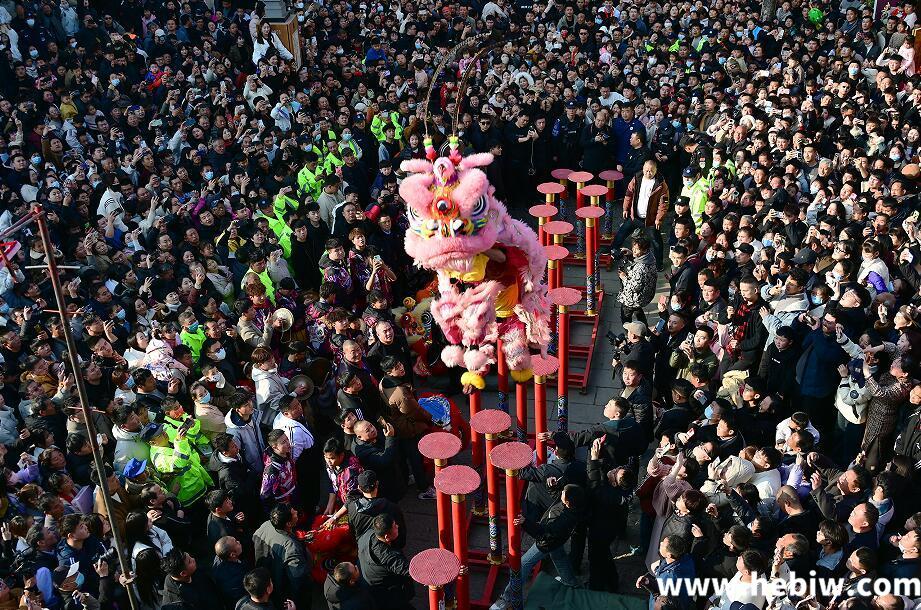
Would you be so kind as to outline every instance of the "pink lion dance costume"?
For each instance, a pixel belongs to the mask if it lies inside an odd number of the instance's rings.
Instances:
[[[466,387],[485,388],[484,376],[496,359],[494,343],[501,338],[505,358],[512,376],[517,381],[527,381],[532,376],[530,346],[538,346],[544,355],[549,339],[550,304],[543,279],[547,259],[534,231],[525,224],[510,217],[504,205],[495,198],[493,188],[480,168],[494,161],[491,154],[459,155],[457,136],[450,136],[448,157],[437,157],[429,139],[425,139],[428,160],[405,160],[400,167],[410,175],[401,182],[400,194],[406,202],[410,228],[406,235],[405,248],[417,265],[437,272],[439,295],[431,304],[432,316],[451,345],[444,348],[441,356],[446,365],[466,368],[461,381]]]

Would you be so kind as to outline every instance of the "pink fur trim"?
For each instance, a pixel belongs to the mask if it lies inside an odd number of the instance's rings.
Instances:
[[[465,360],[465,353],[462,347],[458,345],[451,345],[444,347],[441,353],[441,359],[448,367],[457,367],[464,366]]]
[[[477,350],[469,350],[465,352],[463,357],[464,363],[468,371],[476,373],[485,374],[488,370],[489,366],[495,362],[493,346],[484,346]]]
[[[490,165],[494,160],[492,153],[478,153],[476,154],[469,155],[463,158],[459,165],[459,169],[466,170],[476,167],[482,167]]]
[[[402,162],[400,166],[401,170],[408,173],[428,173],[432,171],[433,165],[430,161],[423,159],[409,159]]]
[[[503,352],[510,370],[522,370],[530,368],[530,354],[524,332],[523,325],[520,321],[514,320],[503,325],[502,339],[503,341]]]

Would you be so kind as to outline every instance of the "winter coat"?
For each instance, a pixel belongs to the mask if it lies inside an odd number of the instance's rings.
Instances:
[[[241,451],[241,456],[246,462],[250,470],[261,473],[264,467],[263,456],[266,445],[259,423],[261,416],[261,411],[257,408],[252,415],[249,422],[244,422],[234,410],[229,411],[225,417],[225,422],[227,433],[233,436]]]
[[[761,295],[768,303],[771,313],[760,320],[769,333],[765,345],[765,349],[773,343],[777,330],[783,326],[792,326],[794,321],[802,314],[809,311],[810,306],[805,294],[787,295],[783,293],[776,297],[771,298],[769,293],[770,285],[765,285],[761,290]]]
[[[398,550],[391,545],[379,540],[373,530],[366,533],[358,542],[358,552],[362,578],[369,586],[380,607],[385,609],[406,607],[414,595],[413,582],[409,575],[409,560]]]
[[[276,529],[268,519],[257,530],[253,535],[256,567],[266,567],[271,574],[275,592],[273,599],[283,600],[287,598],[294,600],[301,600],[301,591],[310,585],[311,556],[302,542],[286,531]]]
[[[654,184],[649,198],[644,221],[646,226],[651,227],[663,221],[668,211],[669,203],[669,194],[668,187],[662,176],[658,174],[654,177]],[[625,218],[640,220],[637,208],[638,199],[643,177],[642,173],[637,173],[629,182],[623,200],[623,213]]]
[[[645,254],[631,262],[625,270],[626,276],[623,280],[623,285],[618,297],[619,302],[628,307],[644,307],[650,303],[655,295],[657,280],[657,268],[654,253],[650,249]]]
[[[389,415],[387,419],[393,424],[397,437],[402,438],[415,438],[421,436],[432,424],[432,415],[419,405],[412,388],[408,383],[402,383],[398,380],[390,377],[385,377],[380,384],[380,390],[389,407]]]
[[[0,407],[0,444],[9,446],[17,444],[19,435],[18,426],[18,421],[13,410],[8,407]]]
[[[260,493],[260,498],[268,511],[278,503],[286,503],[294,505],[297,494],[297,481],[295,465],[290,456],[280,456],[270,449],[266,454]]]
[[[264,426],[271,427],[278,412],[279,400],[288,394],[287,380],[278,374],[277,370],[271,371],[266,371],[253,367],[252,378],[255,384],[255,393],[256,405],[262,412],[260,424]]]
[[[116,441],[114,461],[113,465],[117,473],[121,473],[126,463],[131,459],[144,460],[149,460],[150,456],[150,448],[148,443],[140,439],[140,431],[136,432],[129,432],[116,425],[112,429],[113,436]]]

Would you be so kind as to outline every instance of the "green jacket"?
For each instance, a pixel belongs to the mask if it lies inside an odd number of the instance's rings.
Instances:
[[[201,349],[202,345],[207,338],[202,327],[200,325],[196,332],[192,333],[185,329],[182,330],[180,334],[180,339],[181,343],[189,348],[192,354],[193,359],[196,364],[199,362]]]
[[[151,463],[158,479],[163,483],[166,490],[176,495],[180,503],[187,507],[205,495],[209,489],[214,483],[206,469],[202,466],[198,452],[191,448],[188,439],[175,439],[172,447],[150,447]]]
[[[706,204],[708,200],[708,193],[710,186],[710,181],[705,178],[701,178],[690,186],[683,186],[681,193],[681,197],[685,197],[689,200],[691,214],[697,229],[701,228],[702,222],[702,218]]]
[[[168,438],[171,442],[175,442],[179,429],[184,422],[186,418],[191,418],[193,422],[191,428],[187,431],[185,439],[196,451],[205,453],[210,455],[211,449],[209,441],[201,429],[201,423],[199,420],[186,415],[184,419],[175,420],[167,416],[164,417],[164,428]]]
[[[267,292],[267,296],[274,306],[275,300],[274,296],[275,292],[274,284],[267,271],[257,274],[265,287]],[[247,269],[240,287],[242,291],[245,284],[245,275],[251,273],[256,273],[251,269]],[[266,216],[269,221],[271,228],[271,219]]]
[[[690,380],[690,369],[692,365],[699,364],[703,366],[707,372],[707,380],[712,379],[717,370],[718,364],[718,360],[713,352],[708,347],[702,355],[692,348],[690,359],[685,352],[680,349],[673,350],[669,360],[669,366],[677,371],[677,378]]]
[[[371,126],[371,132],[379,142],[383,142],[385,138],[384,133],[384,126],[386,125],[387,119],[384,115],[386,113],[381,113],[374,116]],[[395,129],[394,139],[398,141],[401,140],[403,129],[399,121],[399,114],[396,112],[391,112],[389,118]]]
[[[264,214],[260,214],[256,215],[266,218],[270,227],[275,234],[283,250],[283,255],[286,259],[290,257],[291,253],[291,238],[293,231],[283,218],[283,213],[285,209],[286,202],[292,199],[283,195],[278,195],[275,200],[274,205],[275,217]],[[274,287],[272,290],[272,299],[274,303]],[[281,207],[281,213],[278,211]]]
[[[315,202],[322,193],[322,181],[320,178],[322,168],[318,165],[315,171],[311,171],[305,166],[299,171],[297,179],[298,183],[298,187],[302,195],[311,195]]]

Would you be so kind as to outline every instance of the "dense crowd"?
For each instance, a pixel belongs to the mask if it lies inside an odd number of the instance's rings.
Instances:
[[[921,245],[918,240],[921,82],[915,72],[915,3],[785,0],[778,2],[491,1],[294,2],[298,48],[289,48],[253,1],[0,0],[0,228],[9,227],[39,202],[56,246],[46,253],[33,224],[6,234],[0,280],[1,608],[67,610],[124,608],[173,610],[220,605],[228,610],[306,610],[323,596],[331,609],[407,608],[414,594],[404,549],[408,528],[398,503],[411,487],[421,500],[434,498],[431,469],[418,453],[417,440],[430,430],[462,428],[443,396],[424,397],[420,388],[460,392],[460,375],[438,361],[443,338],[424,310],[433,293],[433,275],[413,267],[402,246],[409,223],[398,193],[402,161],[424,157],[426,135],[439,150],[453,133],[465,152],[491,152],[495,160],[485,170],[498,198],[520,219],[552,169],[621,170],[612,254],[622,283],[616,290],[625,336],[614,339],[616,395],[602,406],[602,422],[577,432],[548,434],[554,458],[524,470],[525,575],[547,557],[564,585],[630,594],[647,588],[657,608],[912,610],[911,597],[863,594],[860,584],[921,575],[921,408]],[[810,571],[846,583],[835,595],[760,594],[749,587],[756,575],[809,577]],[[619,582],[614,548],[637,518],[648,574],[632,583]],[[43,259],[56,258],[81,369],[71,367]],[[662,581],[694,577],[724,577],[730,584],[711,597],[660,591]],[[97,470],[76,390],[76,375],[84,382],[106,466]],[[662,272],[669,283],[654,320],[646,319]],[[116,557],[109,516],[128,551],[124,571]],[[587,546],[587,583],[579,576]],[[494,607],[515,601],[509,589]]]

